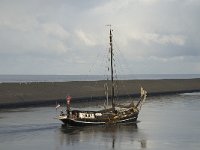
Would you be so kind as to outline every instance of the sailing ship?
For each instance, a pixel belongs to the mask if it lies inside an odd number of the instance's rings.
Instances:
[[[119,105],[115,104],[114,100],[115,96],[115,90],[113,72],[113,38],[112,31],[113,31],[110,26],[109,35],[109,41],[110,61],[110,70],[111,88],[111,94],[110,98],[111,102],[111,107],[109,108],[105,108],[101,110],[96,111],[86,110],[85,111],[81,110],[71,110],[70,107],[70,103],[71,97],[67,95],[67,109],[65,113],[62,110],[58,118],[58,119],[64,123],[64,125],[75,126],[80,126],[97,125],[112,124],[125,123],[136,122],[143,103],[144,103],[147,95],[147,93],[141,86],[141,94],[140,98],[137,103],[138,104],[134,104],[132,101],[130,104],[126,105]]]

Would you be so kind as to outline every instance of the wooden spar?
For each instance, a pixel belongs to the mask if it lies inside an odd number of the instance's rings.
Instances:
[[[113,112],[115,110],[114,99],[114,85],[113,70],[113,51],[112,36],[112,30],[110,27],[110,47],[111,57],[110,55],[111,59],[111,65],[110,63],[111,67],[111,87],[112,85],[111,90],[111,99]]]

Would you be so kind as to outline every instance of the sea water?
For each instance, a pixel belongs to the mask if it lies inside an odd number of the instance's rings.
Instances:
[[[60,113],[52,106],[47,107],[25,108],[4,110],[0,110],[0,150],[33,150],[37,149],[44,150],[94,150],[94,149],[101,150],[111,149],[116,150],[131,150],[135,149],[158,150],[189,150],[187,149],[195,150],[199,150],[200,146],[200,93],[186,93],[177,95],[154,97],[149,97],[143,106],[136,124],[104,126],[80,127],[62,127],[62,123],[54,117]],[[71,106],[76,109],[99,109],[101,101],[97,103],[75,103]],[[124,103],[128,102],[130,100],[124,100]]]
[[[17,82],[17,83],[22,82],[60,82],[77,81],[90,81],[105,80],[107,77],[103,75],[0,75],[0,83],[4,83]],[[118,79],[125,80],[132,80],[137,79],[135,80],[144,79],[185,79],[200,78],[200,74],[130,74],[128,75],[118,75]]]

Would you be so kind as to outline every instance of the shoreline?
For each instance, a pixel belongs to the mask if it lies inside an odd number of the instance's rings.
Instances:
[[[105,92],[104,87],[105,81],[82,81],[60,82],[41,82],[19,83],[0,83],[0,109],[12,108],[29,107],[47,106],[51,105],[55,105],[56,102],[64,103],[66,95],[70,95],[72,97],[72,101],[77,102],[83,102],[101,100],[105,100]],[[176,94],[196,92],[200,92],[200,79],[172,79],[150,80],[121,80],[117,83],[122,86],[118,88],[120,92],[116,92],[119,97],[123,98],[130,97],[130,96],[135,98],[139,97],[140,93],[140,89],[141,85],[148,91],[148,96],[155,96]]]

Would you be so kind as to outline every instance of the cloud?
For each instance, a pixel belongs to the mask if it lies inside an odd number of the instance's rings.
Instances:
[[[33,53],[44,54],[46,51],[46,54],[50,53],[50,54],[54,53],[54,54],[62,52],[66,52],[68,48],[67,47],[65,43],[67,39],[71,36],[70,35],[62,25],[56,22],[50,22],[46,23],[40,22],[36,16],[29,15],[25,13],[21,14],[15,13],[17,14],[13,13],[12,14],[8,13],[8,15],[0,15],[0,32],[1,30],[0,36],[1,42],[0,40],[1,46],[0,52],[7,53],[7,54],[12,53],[17,53],[26,54],[26,56],[29,52],[31,56]]]
[[[153,33],[133,33],[135,34],[131,35],[132,39],[141,41],[141,42],[145,44],[149,44],[154,43],[168,45],[166,44],[171,44],[175,45],[182,46],[185,44],[185,40],[186,40],[185,36],[181,35],[164,35]]]
[[[76,30],[75,32],[78,38],[83,42],[85,42],[83,43],[87,46],[95,46],[96,44],[96,43],[90,35],[85,33],[81,30]]]
[[[54,36],[56,38],[60,38],[58,39],[64,40],[68,38],[69,38],[69,34],[62,26],[57,23],[46,23],[41,25],[42,27],[43,32],[47,34],[49,36]]]
[[[33,0],[21,0],[17,1],[0,1],[0,64],[5,64],[0,66],[0,73],[12,73],[11,71],[24,74],[30,73],[39,74],[42,69],[42,73],[53,74],[56,72],[62,73],[66,68],[72,73],[81,74],[87,74],[89,64],[93,64],[97,55],[103,52],[108,47],[109,41],[108,28],[104,25],[109,24],[113,25],[114,50],[118,53],[119,48],[122,54],[117,58],[124,56],[132,68],[136,68],[131,72],[144,73],[150,73],[148,72],[161,73],[166,72],[177,73],[181,72],[177,65],[184,66],[190,66],[190,68],[183,68],[186,73],[200,73],[197,68],[200,55],[200,45],[199,41],[200,37],[200,32],[199,28],[200,24],[200,2],[197,0],[149,0],[108,0],[75,1],[49,0],[47,5],[47,1]],[[15,68],[10,62],[12,57]],[[27,69],[31,66],[39,69]],[[43,64],[40,69],[39,62]],[[147,70],[149,66],[153,70]],[[166,70],[162,70],[165,65]],[[38,63],[32,63],[37,60]],[[69,74],[66,70],[65,74]]]

